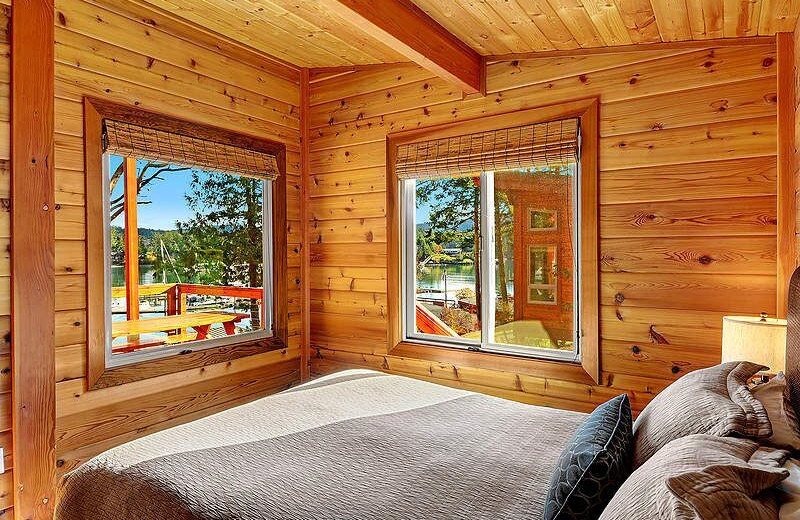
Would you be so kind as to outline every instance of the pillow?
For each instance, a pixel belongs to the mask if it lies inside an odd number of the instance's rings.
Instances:
[[[601,405],[584,421],[562,453],[557,466],[552,476],[544,510],[544,520],[562,520],[595,519],[631,471],[633,450],[631,409],[627,395],[623,394]]]
[[[747,439],[696,434],[674,440],[661,449],[626,480],[600,516],[599,520],[732,520],[737,519],[760,520],[776,520],[778,513],[777,491],[773,488],[790,474],[780,466],[788,455],[786,451],[768,447],[761,447],[757,442]]]
[[[765,367],[749,362],[730,362],[689,373],[677,380],[656,396],[644,409],[634,424],[634,468],[641,465],[662,447],[671,441],[687,435],[700,433],[718,436],[739,436],[757,438],[766,438],[773,434],[765,407],[752,395],[747,386],[748,379]]]
[[[784,373],[780,373],[767,383],[758,385],[752,388],[751,392],[766,410],[772,429],[772,435],[763,440],[774,446],[791,448],[796,450],[800,449],[800,429],[795,411],[792,406]]]

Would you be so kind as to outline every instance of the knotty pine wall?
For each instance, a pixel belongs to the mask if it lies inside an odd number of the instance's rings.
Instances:
[[[10,160],[10,29],[11,5],[10,0],[2,0],[0,4],[0,446],[4,451],[5,472],[0,474],[0,518],[13,518],[13,473],[11,424],[11,390],[10,285],[10,258],[11,232],[10,211],[11,207]]]
[[[379,68],[320,78],[311,85],[311,286],[312,368],[315,375],[350,366],[364,366],[463,387],[526,402],[586,410],[620,392],[629,391],[635,408],[640,409],[662,388],[683,373],[719,362],[722,315],[776,311],[776,48],[770,44],[759,46],[650,51],[492,63],[488,70],[488,96],[463,99],[460,92],[415,66]],[[387,272],[385,174],[386,135],[390,132],[595,96],[600,97],[601,335],[602,385],[591,385],[387,355],[386,280]]]
[[[56,178],[56,269],[57,455],[62,461],[62,472],[98,449],[262,395],[285,388],[299,380],[300,283],[299,274],[299,79],[277,77],[273,66],[254,54],[212,38],[199,31],[189,31],[173,19],[137,7],[139,2],[70,0],[56,0],[55,154]],[[288,151],[288,205],[289,349],[101,390],[86,392],[86,316],[84,200],[84,164],[82,98],[86,95],[123,103],[284,142]],[[0,312],[8,307],[1,299]]]

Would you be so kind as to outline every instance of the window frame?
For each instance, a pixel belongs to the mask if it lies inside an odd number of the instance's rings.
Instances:
[[[527,232],[547,232],[558,231],[558,211],[544,208],[539,208],[529,207],[528,210],[527,225]],[[531,221],[532,214],[537,213],[547,213],[554,216],[554,222],[552,227],[544,228],[539,228],[532,226]]]
[[[387,280],[389,328],[387,338],[387,352],[396,355],[420,357],[480,368],[511,367],[519,373],[542,374],[557,368],[560,377],[578,382],[600,382],[599,344],[598,181],[597,171],[598,155],[598,99],[590,98],[571,102],[461,121],[389,134],[387,138],[387,165],[388,267]],[[580,163],[576,178],[581,191],[577,202],[581,218],[576,233],[580,262],[576,283],[580,294],[578,313],[580,342],[580,356],[578,361],[571,352],[568,360],[563,356],[552,357],[543,352],[541,356],[530,356],[530,349],[518,353],[504,345],[502,351],[493,349],[454,348],[436,337],[405,338],[404,331],[409,319],[406,315],[404,276],[405,244],[403,218],[403,208],[409,196],[398,179],[395,168],[398,147],[404,144],[561,119],[575,117],[580,119]],[[483,215],[482,224],[483,244],[495,244],[487,234],[493,230],[489,224],[491,215]],[[484,269],[482,275],[484,287],[493,287],[494,269]],[[486,329],[493,326],[493,315],[482,319],[483,337],[488,337]],[[482,199],[491,187],[482,183]]]
[[[548,284],[533,283],[531,272],[531,253],[537,249],[546,249],[553,248],[556,267],[558,267],[558,249],[556,244],[546,243],[540,244],[528,244],[527,249],[527,259],[528,263],[526,273],[527,281],[526,286],[527,290],[526,299],[527,303],[533,305],[542,305],[553,306],[559,304],[558,291],[558,277],[554,278],[554,283]],[[530,289],[548,289],[554,294],[554,301],[538,300],[532,300],[530,297]]]
[[[84,101],[84,135],[86,182],[86,235],[87,385],[90,390],[108,387],[171,373],[188,370],[252,355],[278,350],[286,351],[288,343],[288,305],[286,207],[286,151],[283,143],[264,140],[203,124],[166,116],[138,108],[86,97]],[[119,363],[110,358],[110,318],[107,314],[107,300],[110,296],[110,266],[108,251],[106,203],[108,199],[102,139],[102,120],[110,118],[270,153],[276,157],[280,175],[273,181],[267,181],[271,197],[264,197],[265,205],[269,202],[270,212],[263,218],[271,220],[271,230],[264,229],[264,236],[270,235],[269,243],[262,248],[271,251],[271,258],[264,268],[265,293],[270,279],[272,294],[268,320],[272,325],[272,333],[255,331],[223,339],[203,341],[196,349],[183,344],[165,354],[154,356],[139,356],[131,362]]]

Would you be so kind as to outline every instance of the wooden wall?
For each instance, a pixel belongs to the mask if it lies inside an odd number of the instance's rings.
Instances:
[[[311,91],[311,313],[313,373],[319,374],[347,366],[368,366],[529,402],[586,410],[620,392],[629,391],[635,408],[641,409],[657,391],[683,373],[719,362],[722,315],[776,311],[776,50],[774,44],[687,50],[662,50],[511,61],[489,64],[487,97],[467,97],[415,66],[380,68],[317,78]],[[388,132],[594,96],[600,97],[601,358],[604,384],[593,386],[559,380],[387,355],[385,149]]]
[[[11,231],[10,218],[11,201],[10,178],[10,38],[10,0],[0,1],[0,445],[4,450],[5,472],[0,474],[0,518],[12,518],[13,493],[11,415],[11,368],[10,349],[11,345],[10,332],[10,260]]]
[[[300,281],[299,276],[300,227],[299,222],[299,88],[297,71],[283,70],[242,48],[188,28],[160,13],[141,10],[136,2],[72,0],[56,1],[56,236],[57,451],[64,471],[76,461],[100,448],[264,394],[285,388],[299,380]],[[290,341],[287,349],[96,391],[86,391],[84,176],[82,100],[84,94],[123,103],[287,143],[288,156],[289,314]],[[0,298],[0,315],[6,302]]]

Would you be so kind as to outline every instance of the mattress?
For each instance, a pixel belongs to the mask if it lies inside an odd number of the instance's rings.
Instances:
[[[456,519],[540,518],[551,474],[562,449],[585,418],[585,414],[527,405],[402,377],[363,370],[352,370],[334,374],[287,391],[195,421],[143,437],[99,455],[65,477],[56,514],[57,520],[235,519],[239,520],[372,518],[399,519],[451,518]]]

